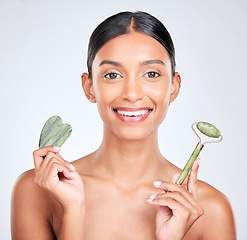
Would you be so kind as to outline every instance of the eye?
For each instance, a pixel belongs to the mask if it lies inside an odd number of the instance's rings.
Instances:
[[[116,79],[121,77],[122,76],[114,72],[111,72],[106,74],[105,73],[104,78],[109,79]]]
[[[156,72],[152,71],[153,72],[149,72],[144,75],[144,77],[152,78],[156,78],[160,76],[160,74]]]

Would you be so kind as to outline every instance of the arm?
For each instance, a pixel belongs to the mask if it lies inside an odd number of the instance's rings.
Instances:
[[[83,240],[84,230],[83,228],[84,224],[84,212],[85,212],[83,208],[79,209],[80,208],[74,208],[76,209],[71,209],[65,212],[64,213],[63,215],[61,228],[57,239],[62,240],[74,239]]]
[[[31,170],[21,175],[17,180],[12,192],[11,213],[11,234],[13,240],[29,240],[33,239],[42,240],[51,240],[55,239],[50,223],[48,199],[46,199],[50,197],[36,185],[33,180],[35,175],[34,170]]]
[[[83,240],[84,230],[84,190],[83,183],[80,176],[70,164],[63,159],[56,148],[50,147],[45,147],[34,152],[35,171],[26,173],[19,178],[13,190],[12,203],[12,235],[13,239],[35,239],[39,240],[46,239],[56,239],[51,226],[51,209],[50,202],[55,200],[62,206],[63,212],[63,216],[57,238],[58,240],[77,239]]]

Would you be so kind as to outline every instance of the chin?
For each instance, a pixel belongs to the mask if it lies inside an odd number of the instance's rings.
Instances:
[[[133,128],[126,128],[119,130],[118,128],[118,130],[115,134],[120,140],[133,141],[140,141],[150,138],[158,132],[153,129],[149,129],[149,132],[147,128],[143,129],[144,128],[139,128],[135,126],[135,128],[133,125]]]

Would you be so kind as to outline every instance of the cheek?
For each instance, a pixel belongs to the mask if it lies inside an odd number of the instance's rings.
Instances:
[[[171,85],[169,84],[161,84],[156,88],[152,88],[152,92],[150,92],[150,97],[152,101],[153,101],[155,105],[155,109],[154,113],[158,122],[157,121],[158,126],[164,119],[167,113],[169,107],[170,97]]]
[[[119,89],[114,86],[115,85],[103,84],[97,84],[94,89],[96,100],[98,103],[107,104],[109,105],[116,97],[118,94],[117,90]]]
[[[98,110],[101,117],[103,121],[105,121],[107,120],[107,116],[111,114],[112,108],[111,110],[112,102],[116,99],[117,95],[116,89],[113,86],[109,85],[99,84],[94,87],[94,91],[97,105]]]
[[[153,86],[152,88],[148,88],[149,94],[150,97],[157,106],[166,105],[169,103],[171,87],[171,84],[166,83],[167,81],[162,84],[158,84],[157,86]]]

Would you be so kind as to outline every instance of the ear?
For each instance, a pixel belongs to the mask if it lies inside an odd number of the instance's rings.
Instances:
[[[170,103],[174,101],[177,97],[178,96],[181,85],[181,77],[179,73],[177,71],[173,77],[171,89],[170,96],[170,101],[169,101]]]
[[[92,80],[89,78],[89,74],[85,73],[83,73],[81,77],[82,81],[82,85],[85,95],[89,101],[91,101],[93,103],[97,102],[96,101],[94,93]]]

